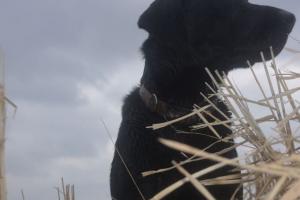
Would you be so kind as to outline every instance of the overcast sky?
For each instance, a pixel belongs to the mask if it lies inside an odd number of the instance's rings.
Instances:
[[[113,146],[109,141],[101,122],[101,118],[105,121],[111,132],[115,136],[117,132],[120,120],[120,110],[122,99],[139,80],[143,69],[143,60],[138,48],[146,37],[146,33],[138,29],[136,23],[139,16],[152,1],[148,0],[84,0],[0,0],[0,45],[5,53],[7,96],[18,105],[17,115],[13,116],[13,109],[9,108],[6,140],[7,156],[8,200],[14,200],[21,199],[20,192],[23,188],[27,200],[52,200],[57,199],[55,191],[53,187],[58,185],[60,177],[64,177],[66,182],[76,185],[77,200],[109,200],[109,168],[112,157]],[[255,2],[281,7],[293,12],[300,18],[300,0],[256,0]],[[249,79],[249,70],[239,70],[231,74],[242,90],[255,93],[253,85]],[[289,40],[288,46],[300,50],[300,44],[293,40]],[[297,23],[292,36],[300,38],[300,25]],[[284,52],[281,56],[281,60],[294,56]]]

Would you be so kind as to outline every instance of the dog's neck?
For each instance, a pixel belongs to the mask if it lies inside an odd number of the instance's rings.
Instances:
[[[141,83],[148,90],[152,93],[156,94],[159,99],[169,104],[186,108],[191,108],[193,104],[203,102],[203,98],[199,92],[208,93],[202,90],[206,87],[205,83],[211,84],[211,80],[205,70],[207,63],[201,63],[201,60],[197,60],[190,55],[188,48],[183,45],[173,46],[164,45],[164,44],[153,39],[147,39],[143,45],[142,50],[145,56],[145,67]]]

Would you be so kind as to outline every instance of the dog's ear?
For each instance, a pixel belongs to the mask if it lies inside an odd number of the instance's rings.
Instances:
[[[162,39],[169,39],[178,35],[182,34],[183,24],[183,15],[182,2],[187,0],[155,0],[145,12],[140,16],[138,23],[139,28],[146,30],[149,34]]]

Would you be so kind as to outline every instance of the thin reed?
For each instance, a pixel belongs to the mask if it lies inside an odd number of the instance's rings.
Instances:
[[[6,200],[7,198],[6,184],[5,167],[5,120],[6,116],[5,109],[5,96],[4,77],[4,56],[1,50],[0,51],[0,200]]]

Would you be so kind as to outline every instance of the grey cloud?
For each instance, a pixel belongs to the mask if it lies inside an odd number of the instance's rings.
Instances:
[[[128,59],[128,52],[132,57],[136,51],[136,47],[140,45],[139,39],[141,40],[143,36],[142,31],[138,30],[136,23],[138,16],[142,11],[145,1],[95,1],[91,0],[87,1],[39,1],[35,0],[25,1],[16,1],[12,0],[2,5],[1,13],[2,25],[1,42],[4,47],[14,45],[14,51],[19,51],[19,55],[30,53],[33,51],[38,52],[46,47],[53,46],[62,49],[66,49],[78,50],[81,55],[87,54],[95,58],[100,57],[102,61],[119,58],[119,56]],[[8,18],[10,23],[7,23]]]
[[[13,97],[20,98],[24,97],[29,98],[34,101],[47,101],[64,103],[70,101],[76,101],[76,82],[81,80],[92,81],[99,78],[103,80],[105,85],[105,80],[109,79],[109,74],[118,71],[119,64],[131,60],[135,60],[140,58],[138,49],[144,36],[143,31],[137,29],[136,21],[144,6],[145,1],[96,1],[92,0],[86,1],[43,1],[31,0],[26,2],[22,1],[13,0],[11,1],[5,1],[1,6],[0,11],[0,24],[2,24],[0,36],[0,43],[6,53],[7,58],[6,62],[9,67],[7,70],[8,93]]]

